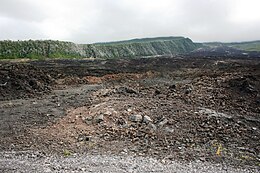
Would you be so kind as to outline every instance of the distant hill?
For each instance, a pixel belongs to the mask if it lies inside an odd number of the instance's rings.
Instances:
[[[253,41],[249,42],[231,43],[227,44],[227,45],[232,47],[235,48],[242,50],[249,51],[259,51],[260,53],[260,41]]]
[[[57,41],[47,40],[42,41],[38,40],[34,41],[33,40],[23,41],[0,41],[0,59],[28,58],[36,59],[45,58],[80,58],[87,57],[110,58],[133,57],[147,56],[166,55],[170,55],[183,54],[188,53],[200,47],[200,44],[194,43],[189,38],[179,37],[160,37],[156,38],[150,38],[138,39],[123,41],[103,43],[87,44],[77,44],[70,42]]]
[[[250,51],[259,51],[260,53],[260,41],[250,41],[246,42],[235,42],[227,43],[215,42],[203,43],[204,45],[209,46],[225,46],[234,48],[239,50]]]
[[[154,38],[146,38],[127,40],[121,41],[87,44],[77,44],[70,42],[47,40],[10,41],[8,40],[0,41],[0,59],[5,59],[28,58],[32,59],[55,58],[91,58],[89,57],[98,58],[124,58],[158,56],[162,55],[169,56],[183,54],[194,56],[223,56],[260,57],[260,41],[229,43],[214,42],[206,43],[194,43],[191,39],[183,37],[158,37]]]
[[[195,50],[190,54],[193,56],[204,56],[213,57],[211,56],[217,57],[215,56],[222,57],[258,57],[259,59],[260,55],[260,41],[251,41],[249,42],[233,42],[229,43],[215,42],[203,43],[201,48]]]

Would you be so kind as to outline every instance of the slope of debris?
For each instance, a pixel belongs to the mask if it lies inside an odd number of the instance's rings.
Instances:
[[[47,93],[51,90],[51,86],[50,85],[53,81],[52,77],[49,75],[45,73],[40,69],[31,65],[21,64],[0,64],[0,77],[1,75],[0,82],[0,100],[4,100],[17,99],[35,96],[36,95],[40,95],[43,93]]]
[[[146,155],[163,158],[172,159],[190,160],[195,158],[204,161],[209,161],[224,162],[236,164],[247,164],[255,166],[259,165],[260,158],[259,157],[260,147],[258,142],[260,139],[260,133],[259,104],[256,99],[259,95],[259,88],[257,83],[253,84],[250,89],[255,88],[254,92],[245,93],[248,100],[244,100],[241,104],[240,98],[234,98],[234,93],[239,85],[232,86],[233,80],[237,81],[237,77],[243,74],[222,74],[214,77],[205,75],[191,79],[177,81],[173,78],[166,79],[159,74],[149,72],[150,76],[146,74],[140,75],[128,74],[128,82],[124,81],[120,83],[120,76],[126,78],[126,74],[117,74],[110,78],[118,80],[107,81],[106,87],[93,93],[91,98],[93,105],[81,107],[67,111],[67,115],[56,123],[42,129],[31,129],[30,133],[34,136],[33,138],[40,143],[40,148],[48,146],[50,150],[57,150],[61,152],[66,148],[72,151],[78,152],[95,151],[118,153],[125,153],[137,155]],[[95,77],[96,82],[104,81],[108,77],[100,77],[99,80]]]

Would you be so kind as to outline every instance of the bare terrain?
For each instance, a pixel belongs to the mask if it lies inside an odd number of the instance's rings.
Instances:
[[[101,172],[104,165],[108,166],[108,172],[197,172],[221,172],[259,172],[260,163],[260,58],[200,58],[176,57],[156,57],[152,58],[110,60],[54,60],[15,62],[5,61],[0,62],[0,171],[7,172],[40,172],[73,172]],[[87,166],[84,159],[90,161]],[[35,167],[29,167],[33,162]],[[72,166],[65,169],[68,164]],[[49,164],[43,161],[47,159]]]

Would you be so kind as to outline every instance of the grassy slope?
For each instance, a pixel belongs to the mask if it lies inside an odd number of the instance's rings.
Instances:
[[[251,41],[249,42],[241,42],[225,43],[217,42],[203,43],[204,45],[211,46],[227,46],[235,48],[240,50],[251,51],[260,51],[260,41]]]
[[[181,40],[185,38],[183,37],[158,37],[154,38],[144,38],[127,40],[119,41],[108,42],[98,43],[94,43],[97,45],[116,45],[123,44],[138,43],[152,42],[161,41],[166,41],[177,40]]]
[[[230,46],[241,50],[252,51],[260,51],[260,41],[254,41],[250,42],[245,42],[237,43],[233,43],[227,44]]]

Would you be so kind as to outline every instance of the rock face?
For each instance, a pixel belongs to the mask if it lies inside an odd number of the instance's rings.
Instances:
[[[107,43],[95,44],[93,46],[95,54],[98,57],[112,58],[117,57],[128,57],[145,56],[166,55],[174,55],[182,53],[188,53],[198,48],[198,44],[193,43],[189,38],[179,37],[168,37],[166,38],[142,39],[138,40],[133,40],[122,42]]]
[[[28,41],[0,41],[0,59],[25,58],[30,58],[34,59],[43,58],[73,58],[88,57],[111,58],[131,57],[144,56],[169,55],[173,55],[183,53],[188,53],[198,48],[200,44],[193,43],[189,38],[179,37],[162,37],[164,38],[159,38],[139,39],[126,41],[105,43],[87,44],[75,44],[71,42],[54,41],[50,40],[40,41],[39,40],[35,41],[30,40]]]

